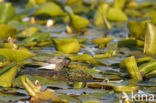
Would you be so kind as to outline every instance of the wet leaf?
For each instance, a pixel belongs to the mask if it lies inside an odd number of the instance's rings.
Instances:
[[[13,28],[13,27],[6,24],[0,24],[0,29],[1,27],[0,34],[0,39],[6,39],[11,36],[11,37],[16,35],[18,31],[17,29]]]
[[[127,92],[138,91],[139,87],[138,86],[130,85],[122,85],[120,86],[115,86],[113,87],[116,92]]]
[[[96,38],[92,40],[92,43],[95,44],[99,45],[99,47],[103,47],[104,46],[115,39],[111,38],[113,37],[108,37],[104,38]]]
[[[0,2],[0,23],[6,23],[10,20],[14,18],[13,17],[15,16],[15,11],[13,6],[9,3]],[[1,27],[0,26],[0,28],[1,28]]]
[[[127,16],[136,17],[142,17],[142,14],[138,11],[134,9],[125,9],[124,11]]]
[[[88,27],[90,23],[88,19],[85,18],[74,14],[70,14],[70,22],[69,26],[76,30],[80,30],[85,28]]]
[[[84,101],[86,102],[82,102],[85,103],[102,103],[98,101]]]
[[[155,26],[156,22],[156,18],[155,20],[156,16],[156,11],[149,11],[151,12],[147,12],[143,17],[148,18],[146,17],[151,17],[151,21],[153,25],[154,24]]]
[[[40,30],[36,27],[29,27],[31,28],[27,28],[23,31],[21,33],[22,36],[27,37],[31,36],[37,32],[38,31]]]
[[[130,35],[130,37],[133,37],[137,39],[141,39],[144,40],[145,34],[145,28],[146,28],[145,24],[149,22],[151,22],[147,20],[145,21],[140,21],[142,22],[138,21],[131,21],[127,23],[129,24],[127,24],[129,29]]]
[[[153,25],[149,23],[148,22],[146,29],[145,39],[144,52],[145,54],[154,55],[156,54],[156,46],[154,45],[156,42],[156,27]]]
[[[78,3],[71,5],[70,6],[72,9],[74,13],[88,13],[89,12],[89,8],[83,5],[84,4],[78,4],[80,3],[76,4]]]
[[[50,16],[54,17],[55,16],[60,16],[65,15],[65,14],[61,8],[56,4],[52,2],[48,2],[44,4],[40,6],[40,7],[34,14],[34,15],[38,15],[47,14]]]
[[[128,19],[128,18],[125,13],[118,9],[114,8],[110,8],[106,16],[108,20],[113,21],[127,21]]]
[[[53,44],[54,42],[55,48],[58,50],[56,51],[60,51],[64,53],[77,53],[80,49],[80,45],[77,39],[70,38],[67,38],[63,39],[53,39]]]
[[[29,37],[28,37],[21,42],[25,43],[23,45],[27,46],[31,46],[35,45],[40,42],[42,41],[46,41],[50,40],[50,35],[47,33],[38,33],[33,35]]]
[[[7,87],[11,87],[12,84],[15,78],[18,67],[16,63],[13,63],[9,65],[0,70],[0,86]]]
[[[65,4],[70,5],[75,4],[79,4],[83,1],[81,0],[66,0]]]
[[[144,41],[132,39],[124,39],[118,42],[118,44],[119,47],[127,47],[131,48],[136,47],[143,47],[144,45]]]
[[[132,57],[127,57],[123,62],[128,71],[129,75],[130,73],[131,78],[132,78],[137,81],[142,81],[142,77],[138,68],[137,63],[136,65],[136,60],[134,56],[130,56]]]
[[[19,50],[5,49],[0,49],[0,55],[4,56],[5,57],[10,61],[15,61],[19,62],[32,57],[33,56],[35,55],[30,52],[26,50]]]
[[[145,76],[147,79],[154,78],[156,77],[156,70],[154,70],[149,73],[145,74]]]
[[[78,82],[74,83],[74,84],[73,88],[76,89],[80,89],[85,87],[86,83],[84,82]]]
[[[146,63],[144,64],[139,67],[139,71],[144,74],[146,74],[156,69],[155,66],[156,68],[156,61],[154,61],[156,60],[152,61],[148,63]]]
[[[94,16],[93,20],[95,21],[93,21],[95,25],[100,26],[104,25],[106,21],[105,21],[107,10],[108,12],[109,6],[109,5],[105,3],[104,3],[100,5],[96,11],[94,15]]]
[[[126,2],[124,1],[126,0],[115,0],[114,3],[113,7],[121,10],[124,8]]]
[[[37,102],[50,101],[48,100],[55,102],[63,103],[67,103],[69,101],[62,99],[58,98],[60,97],[55,96],[55,91],[50,89],[44,90],[46,91],[40,92],[40,91],[29,79],[24,76],[23,75],[21,79],[23,86],[24,84],[24,87],[28,93],[31,97],[30,101],[33,102]]]
[[[116,50],[110,50],[104,54],[99,54],[94,56],[94,58],[100,58],[98,59],[103,58],[108,58],[116,55]]]
[[[86,54],[81,54],[83,55],[79,55],[71,57],[70,58],[71,60],[76,61],[89,61],[93,59],[94,58],[90,55]]]

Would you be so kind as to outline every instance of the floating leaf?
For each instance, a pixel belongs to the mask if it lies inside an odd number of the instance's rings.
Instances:
[[[149,23],[148,22],[146,29],[145,39],[144,52],[145,54],[154,55],[156,54],[156,45],[155,47],[156,41],[156,27],[153,25]]]
[[[139,71],[143,74],[146,74],[154,70],[156,70],[156,61],[150,61],[152,62],[146,63],[144,64],[139,67]]]
[[[125,14],[125,13],[118,9],[114,8],[110,8],[106,16],[108,20],[113,21],[127,21],[128,19],[128,18]]]
[[[152,24],[156,25],[156,11],[149,11],[151,12],[147,12],[144,16],[145,18],[150,17],[151,17],[151,20]]]
[[[67,38],[63,39],[57,39],[59,40],[53,39],[53,40],[55,47],[58,51],[60,51],[64,53],[77,53],[80,49],[80,45],[77,39],[70,38]]]
[[[68,101],[63,99],[58,98],[60,97],[55,96],[55,91],[50,89],[44,90],[46,91],[40,92],[40,91],[29,79],[24,76],[22,78],[21,76],[21,81],[24,86],[24,87],[30,96],[32,96],[30,100],[32,102],[37,102],[52,101],[58,103],[68,103]]]
[[[36,27],[29,27],[31,28],[27,28],[23,31],[21,33],[22,36],[27,37],[31,36],[36,33],[39,29]]]
[[[82,103],[100,103],[102,102],[96,101],[85,101]]]
[[[32,53],[26,50],[19,50],[5,49],[0,49],[0,55],[1,55],[5,57],[9,60],[11,61],[15,61],[19,62],[32,57],[33,56],[34,56]]]
[[[118,47],[130,47],[128,48],[135,47],[143,47],[144,45],[144,41],[132,39],[124,39],[118,42]]]
[[[149,73],[145,74],[145,76],[147,79],[154,78],[156,77],[156,70],[154,70]]]
[[[0,70],[0,86],[7,87],[11,87],[11,86],[16,75],[17,69],[18,68],[16,63],[13,63]]]
[[[6,23],[10,20],[14,18],[13,17],[15,16],[15,11],[13,6],[9,3],[0,2],[0,23]],[[1,28],[1,27],[0,26],[0,28]]]
[[[70,58],[71,60],[76,61],[89,61],[93,59],[94,58],[90,55],[86,54],[81,54],[83,55],[79,55],[71,57]]]
[[[84,82],[76,82],[75,84],[74,82],[74,87],[72,88],[76,89],[80,89],[85,87],[86,83]]]
[[[142,14],[138,11],[134,9],[125,9],[124,11],[127,16],[136,17],[142,17]]]
[[[146,28],[145,24],[151,21],[146,21],[148,20],[144,21],[140,21],[142,22],[138,21],[131,21],[127,23],[129,24],[127,24],[129,29],[130,35],[130,37],[133,37],[137,39],[143,39],[144,41],[145,32],[145,28]]]
[[[5,43],[1,46],[3,46],[3,48],[12,49],[17,49],[18,47],[16,44],[12,43]]]
[[[147,57],[144,57],[136,59],[138,65],[140,65],[148,62],[153,60],[153,58],[151,57],[145,56]]]
[[[4,24],[0,24],[0,29],[1,27],[0,32],[0,39],[6,39],[11,36],[11,37],[17,34],[18,30],[14,28],[11,26]]]
[[[29,37],[28,37],[21,42],[25,43],[22,45],[27,46],[31,46],[38,45],[36,44],[42,41],[50,41],[48,40],[52,41],[50,39],[50,35],[47,33],[38,33],[33,35]]]
[[[130,74],[131,78],[132,78],[137,81],[142,81],[142,77],[137,66],[136,61],[134,56],[130,56],[132,57],[128,57],[124,60],[123,61],[124,64],[127,69],[129,74]]]
[[[69,5],[76,4],[81,4],[82,0],[66,0],[65,4]]]
[[[46,3],[47,0],[28,0],[28,3],[26,4],[26,8],[35,7],[33,6],[40,5]]]
[[[134,91],[138,91],[139,87],[138,86],[130,85],[122,85],[120,86],[115,86],[113,87],[116,92],[130,92],[131,94],[132,90],[134,93]]]
[[[113,37],[108,37],[104,38],[96,38],[92,40],[92,43],[95,44],[99,45],[99,47],[103,47],[104,46],[115,39],[111,38]]]
[[[65,14],[60,7],[56,4],[52,2],[48,2],[40,6],[40,8],[33,14],[37,15],[48,14],[48,15],[53,17],[56,16],[60,16],[65,15]]]
[[[72,9],[74,13],[88,13],[89,12],[89,8],[88,7],[83,5],[84,4],[80,4],[76,3],[77,4],[70,5],[70,6]]]
[[[101,26],[105,24],[105,20],[106,14],[109,8],[109,5],[105,3],[103,4],[101,4],[96,11],[94,15],[93,21],[94,19],[94,24],[98,26]]]
[[[69,23],[70,27],[71,27],[76,30],[80,30],[85,28],[89,26],[90,23],[88,19],[82,17],[74,14],[70,14],[70,25]]]
[[[114,0],[114,4],[113,7],[118,9],[122,10],[125,5],[125,2],[127,1],[123,0]]]
[[[94,58],[100,58],[98,59],[103,58],[108,58],[116,55],[116,50],[110,50],[104,54],[99,54],[94,56]]]
[[[27,78],[25,77],[27,76],[22,76],[21,79],[21,81],[24,87],[30,96],[36,96],[39,92],[40,94],[40,90],[36,88],[34,84]]]

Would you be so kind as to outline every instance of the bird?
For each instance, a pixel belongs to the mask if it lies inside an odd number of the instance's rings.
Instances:
[[[59,71],[61,69],[65,67],[68,67],[69,63],[70,65],[71,59],[70,58],[64,57],[53,57],[52,59],[46,60],[42,62],[45,62],[40,64],[41,67],[38,69],[46,69]]]

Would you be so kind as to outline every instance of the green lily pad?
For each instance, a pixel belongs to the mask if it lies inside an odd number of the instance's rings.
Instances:
[[[69,5],[76,4],[81,4],[82,2],[82,0],[66,0],[65,4]]]
[[[26,8],[30,8],[36,6],[36,5],[40,5],[46,3],[47,0],[28,0],[28,3],[26,4]]]
[[[69,23],[70,27],[71,27],[76,30],[80,30],[85,28],[89,26],[90,23],[88,19],[85,18],[74,14],[70,14],[70,25]]]
[[[125,13],[118,9],[114,8],[110,8],[106,16],[108,20],[113,21],[127,21],[128,19],[128,18]]]
[[[114,0],[114,4],[113,7],[118,9],[122,10],[125,5],[126,1],[127,0]]]
[[[80,49],[80,45],[77,39],[70,38],[67,38],[63,39],[53,39],[53,42],[57,51],[60,51],[64,53],[70,53],[68,54],[73,53],[77,53]]]
[[[63,10],[59,7],[60,6],[52,2],[48,2],[44,4],[40,6],[40,7],[34,14],[34,15],[38,15],[47,14],[50,16],[54,17],[55,16],[60,16],[65,15],[65,11],[64,13]]]
[[[6,23],[10,20],[14,18],[13,17],[15,16],[15,10],[13,6],[9,3],[0,2],[0,23]]]
[[[6,39],[11,36],[11,37],[17,34],[18,30],[14,28],[11,26],[4,24],[0,24],[0,29],[1,27],[0,32],[0,39]]]
[[[89,61],[93,59],[94,58],[90,55],[86,54],[81,54],[83,55],[79,55],[71,57],[70,58],[71,60],[76,61]]]
[[[95,25],[100,26],[104,25],[105,24],[105,20],[104,17],[106,17],[106,14],[109,8],[109,5],[106,3],[102,4],[101,4],[96,11],[94,15],[94,16],[93,20],[95,21],[93,21]]]
[[[16,63],[13,63],[0,70],[0,86],[7,87],[11,87],[12,84],[14,79],[15,79],[16,73],[18,67],[17,67]]]
[[[136,60],[134,56],[130,56],[132,57],[128,57],[124,60],[123,61],[123,62],[125,66],[128,71],[129,75],[130,73],[131,78],[137,81],[142,81],[143,78],[142,77],[138,68],[137,63],[136,65]]]
[[[99,49],[101,47],[103,47],[110,42],[114,40],[112,37],[107,37],[103,38],[96,38],[92,40],[92,43],[95,44],[99,45]]]
[[[28,37],[21,42],[25,43],[22,45],[29,46],[36,45],[37,43],[43,41],[50,40],[50,36],[49,33],[38,33],[33,35],[29,37]]]
[[[156,54],[156,45],[155,47],[156,39],[156,27],[152,24],[148,23],[146,27],[145,41],[144,50],[144,52],[145,54],[154,55]]]
[[[33,56],[35,55],[30,52],[26,50],[19,50],[5,49],[0,49],[0,55],[4,56],[5,57],[10,61],[15,61],[19,62],[32,57]]]
[[[129,29],[130,35],[130,37],[133,37],[137,39],[143,39],[144,41],[145,32],[145,28],[146,28],[145,24],[149,22],[151,22],[147,20],[145,21],[140,21],[142,22],[138,21],[131,21],[127,23],[129,24],[127,24]]]
[[[151,12],[147,12],[143,17],[148,18],[146,17],[151,17],[151,21],[153,25],[154,24],[155,26],[156,22],[156,11],[149,11]]]
[[[144,45],[144,41],[132,39],[124,39],[118,42],[118,47],[130,47],[128,48],[135,47],[143,47]]]
[[[29,27],[31,28],[27,28],[23,31],[21,33],[22,36],[27,37],[31,36],[37,32],[38,31],[40,30],[36,27]]]

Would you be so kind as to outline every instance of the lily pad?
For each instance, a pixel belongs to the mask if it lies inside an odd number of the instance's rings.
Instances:
[[[21,33],[22,36],[27,37],[31,36],[37,32],[38,31],[40,30],[36,27],[29,27],[31,28],[27,28],[23,31]]]
[[[80,30],[85,28],[89,26],[90,23],[88,19],[85,18],[74,14],[70,14],[70,25],[69,23],[70,27],[71,27],[76,30]]]
[[[71,57],[70,58],[71,60],[76,61],[89,61],[93,59],[94,58],[90,55],[86,54],[81,54],[83,55],[79,55]]]
[[[154,45],[156,42],[156,27],[152,24],[148,23],[146,27],[145,41],[144,50],[144,52],[145,54],[154,55],[156,54],[156,46]]]
[[[129,74],[130,74],[131,78],[137,81],[142,81],[143,78],[142,77],[138,68],[137,63],[136,65],[136,60],[134,56],[130,56],[132,57],[129,57],[124,60],[123,61],[124,64],[127,69]]]
[[[77,53],[80,49],[80,45],[77,39],[70,38],[67,38],[63,39],[53,39],[53,44],[54,42],[55,48],[59,51],[60,51],[64,53],[70,53],[68,54],[73,53]]]
[[[118,9],[114,8],[110,8],[106,16],[108,20],[113,21],[127,21],[128,19],[128,18],[125,13]]]
[[[127,0],[114,0],[114,3],[113,7],[121,10],[124,8],[126,1]]]
[[[35,55],[30,52],[26,50],[19,50],[5,49],[0,49],[0,55],[4,56],[5,57],[10,61],[15,61],[19,62],[32,57],[33,56]]]
[[[0,2],[0,23],[6,23],[10,20],[14,18],[13,17],[15,16],[15,13],[16,15],[14,7],[10,4],[12,3],[8,3]]]
[[[127,24],[129,29],[130,35],[130,37],[133,37],[137,39],[141,39],[144,40],[146,26],[144,25],[149,22],[151,21],[147,20],[145,21],[140,21],[142,22],[138,21],[131,21],[127,23],[129,24]]]
[[[100,26],[104,25],[106,21],[105,20],[106,14],[109,8],[109,4],[105,3],[103,4],[101,4],[96,11],[94,15],[94,16],[93,20],[95,21],[93,21],[95,25]]]
[[[15,79],[16,74],[18,67],[16,63],[13,63],[0,70],[0,86],[7,87],[11,87],[12,84],[14,79]]]
[[[53,16],[52,17],[65,15],[65,11],[64,13],[62,9],[60,8],[62,7],[58,7],[60,6],[52,2],[48,2],[44,4],[40,6],[40,8],[33,14],[35,15],[37,15],[48,14],[49,16]]]
[[[18,31],[17,29],[13,28],[13,27],[6,24],[0,24],[0,29],[1,27],[0,34],[0,39],[6,39],[11,36],[11,37],[16,35]]]

